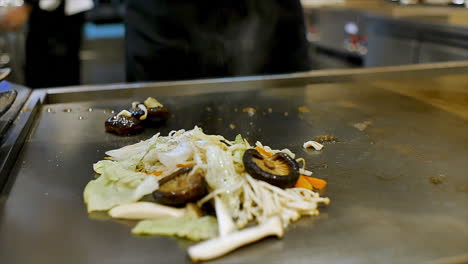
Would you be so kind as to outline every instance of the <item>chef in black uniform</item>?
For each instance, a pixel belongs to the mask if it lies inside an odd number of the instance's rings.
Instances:
[[[309,60],[303,13],[300,0],[128,0],[125,22],[126,28],[126,72],[128,81],[174,80],[282,73],[305,71],[309,70]]]
[[[76,85],[80,84],[80,63],[79,54],[82,37],[82,30],[84,23],[84,11],[92,8],[92,2],[89,0],[83,1],[57,0],[40,2],[43,0],[25,0],[22,6],[11,8],[0,20],[0,28],[7,30],[16,30],[28,23],[26,39],[25,74],[25,83],[28,87],[35,88]]]

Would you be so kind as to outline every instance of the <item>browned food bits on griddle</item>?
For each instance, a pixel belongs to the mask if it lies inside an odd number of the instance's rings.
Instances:
[[[247,108],[243,108],[242,111],[242,112],[246,113],[250,116],[253,116],[256,112],[257,110],[255,108],[251,107],[245,107]]]
[[[338,140],[337,137],[336,137],[332,135],[322,135],[315,137],[315,139],[314,140],[320,143],[329,142],[336,142]]]
[[[105,122],[105,127],[106,131],[112,133],[120,135],[132,135],[140,133],[144,130],[144,128],[141,121],[136,118],[132,116],[130,117],[122,115],[117,115],[107,119]]]
[[[443,178],[444,177],[438,176],[440,177],[433,176],[428,178],[430,179],[429,180],[431,184],[438,185],[444,183]]]
[[[304,106],[301,106],[297,108],[298,112],[302,113],[306,113],[310,112],[310,109],[308,107]]]

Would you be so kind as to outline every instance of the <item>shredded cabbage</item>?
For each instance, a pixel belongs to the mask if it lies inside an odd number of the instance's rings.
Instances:
[[[214,190],[221,189],[226,190],[226,192],[220,194],[220,198],[223,200],[232,216],[236,215],[240,206],[240,189],[232,190],[234,186],[239,185],[243,180],[240,174],[235,171],[232,155],[228,152],[222,150],[219,146],[213,145],[207,145],[205,148],[206,152],[207,170],[205,177],[205,179],[209,187]]]
[[[167,218],[151,220],[144,220],[139,222],[132,230],[132,234],[145,235],[157,235],[176,236],[190,239],[196,241],[204,240],[216,237],[218,234],[217,221],[215,217],[211,216],[206,216],[199,218],[188,217],[176,218]]]
[[[206,135],[200,128],[196,127],[190,131],[180,130],[171,132],[165,137],[158,134],[147,140],[128,146],[106,152],[113,159],[98,161],[93,167],[95,172],[102,175],[96,179],[89,182],[84,191],[84,197],[89,212],[108,210],[118,205],[138,201],[158,188],[158,180],[172,173],[182,165],[194,163],[194,168],[192,172],[201,172],[204,176],[210,193],[196,203],[200,205],[218,196],[226,206],[229,214],[239,229],[243,228],[252,221],[262,223],[272,216],[279,215],[284,226],[297,219],[302,215],[313,215],[318,213],[317,204],[330,202],[327,198],[323,198],[314,192],[295,188],[284,190],[253,178],[246,172],[242,159],[245,151],[253,147],[239,134],[234,141],[229,141],[220,135]],[[163,234],[190,237],[185,232],[200,220],[195,218],[186,218],[179,223],[174,220],[156,220],[140,222],[132,232],[142,234]],[[271,153],[277,153],[281,151],[275,150],[256,141],[256,145]],[[294,153],[287,149],[281,150],[294,158]],[[185,228],[181,231],[173,231],[181,226]]]
[[[193,158],[193,150],[188,142],[184,141],[178,143],[176,147],[169,151],[156,153],[156,156],[160,163],[161,163],[168,168],[176,168],[176,164],[181,164],[187,161],[188,160]]]
[[[94,164],[93,165],[93,169],[96,173],[101,174],[102,174],[105,168],[114,164],[113,161],[109,160],[102,160]]]
[[[147,140],[131,145],[126,146],[119,149],[108,151],[105,154],[113,158],[113,160],[119,161],[120,160],[124,160],[134,156],[137,155],[143,156],[146,150],[158,139],[159,135],[159,133]]]
[[[156,177],[132,170],[123,166],[120,163],[115,162],[111,163],[101,163],[97,170],[102,172],[100,177],[89,182],[85,188],[84,193],[84,200],[87,205],[88,212],[108,210],[118,205],[126,203],[138,201],[145,195],[150,193],[157,189],[159,185]],[[104,164],[107,166],[101,166]]]

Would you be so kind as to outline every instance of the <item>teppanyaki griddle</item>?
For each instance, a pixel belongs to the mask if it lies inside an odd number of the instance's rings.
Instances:
[[[239,133],[253,143],[258,140],[275,148],[288,148],[304,158],[316,177],[327,179],[331,206],[322,209],[319,217],[306,217],[290,225],[283,239],[270,238],[244,248],[217,260],[212,263],[422,263],[465,254],[468,250],[468,176],[468,127],[464,120],[416,100],[373,87],[370,83],[350,84],[297,85],[284,79],[279,89],[275,85],[265,88],[261,79],[242,85],[235,80],[227,82],[144,85],[92,88],[40,91],[34,92],[29,101],[33,123],[4,192],[0,217],[0,263],[188,263],[185,249],[191,242],[167,237],[138,237],[131,235],[132,222],[111,220],[103,214],[88,215],[82,197],[83,188],[93,177],[92,164],[106,156],[104,152],[146,139],[158,132],[165,136],[172,130],[202,127],[206,133],[220,134],[232,140]],[[172,110],[173,116],[166,125],[132,137],[120,137],[104,132],[104,121],[114,111],[127,108],[133,100],[142,100],[151,94]],[[301,144],[320,135],[334,135],[339,139],[337,143],[325,145],[323,151],[304,150]],[[242,110],[247,107],[256,108],[256,115],[250,116]],[[108,97],[95,97],[96,93],[106,93]]]
[[[6,81],[1,81],[2,77],[2,70],[0,70],[0,189],[2,189],[3,185],[9,174],[10,170],[13,166],[18,152],[22,145],[22,140],[18,141],[21,135],[24,136],[27,132],[22,124],[15,126],[14,123],[23,123],[18,119],[22,116],[21,109],[29,97],[31,90],[28,88],[17,85],[14,85]],[[13,126],[13,129],[9,129]]]
[[[0,87],[0,116],[1,116],[10,108],[14,101],[16,97],[16,91],[12,90],[2,91]]]

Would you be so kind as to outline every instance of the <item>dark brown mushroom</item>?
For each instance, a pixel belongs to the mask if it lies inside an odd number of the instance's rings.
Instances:
[[[175,206],[179,206],[187,204],[187,203],[196,201],[206,195],[207,191],[203,175],[198,171],[191,173],[194,166],[180,169],[170,175],[165,177],[159,181],[160,186],[159,189],[153,192],[153,196],[158,203]]]
[[[286,188],[293,187],[299,176],[299,166],[296,161],[287,154],[280,152],[275,154],[270,157],[266,157],[254,149],[249,149],[244,152],[243,161],[245,169],[253,178],[264,181],[281,188]]]
[[[169,118],[170,117],[170,113],[168,109],[157,100],[155,98],[149,97],[144,101],[144,105],[146,106],[148,113],[148,115],[145,122],[147,126],[157,126],[161,125],[166,122]]]
[[[142,118],[145,114],[145,111],[137,106],[141,104],[142,103],[137,103],[133,105],[135,106],[133,107],[129,110],[129,111],[133,117],[137,118],[137,119],[141,120],[141,116]]]
[[[162,106],[163,107],[158,107],[148,108],[147,106],[147,115],[144,121],[144,125],[150,127],[158,126],[163,124],[169,119],[170,113],[168,109],[166,107]],[[133,108],[129,111],[135,118],[140,119],[143,115],[144,117],[145,112],[140,108],[138,106]]]
[[[105,125],[106,131],[120,135],[132,135],[140,133],[144,130],[144,127],[156,127],[162,125],[170,118],[170,111],[155,99],[149,96],[143,103],[137,102],[132,103],[132,107],[129,111],[125,110],[121,111],[121,113],[106,120]]]
[[[145,122],[146,122],[148,126],[156,126],[160,125],[164,123],[169,119],[170,114],[169,110],[166,107],[162,106],[163,107],[159,107],[147,108],[148,112],[148,115]]]
[[[118,115],[111,117],[105,121],[105,127],[106,131],[112,133],[120,135],[132,135],[140,133],[144,130],[144,128],[141,121],[138,119],[132,116],[129,117],[124,115]]]

